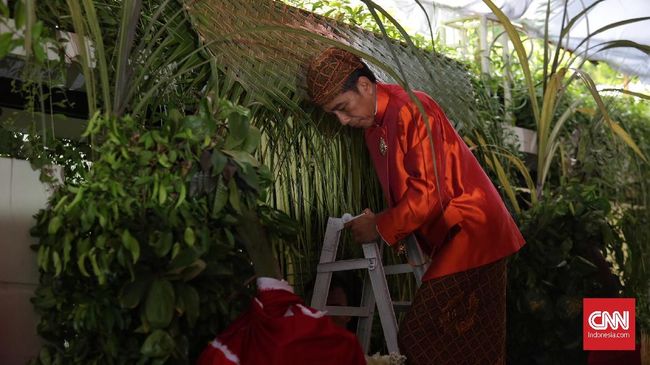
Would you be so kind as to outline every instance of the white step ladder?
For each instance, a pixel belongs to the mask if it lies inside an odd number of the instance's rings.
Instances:
[[[332,316],[343,315],[359,317],[357,329],[357,335],[365,354],[369,351],[371,332],[374,313],[376,304],[389,353],[399,353],[397,338],[397,324],[394,307],[408,308],[411,302],[393,302],[390,295],[386,279],[386,275],[406,273],[413,272],[418,287],[427,268],[421,249],[412,235],[407,239],[407,258],[409,263],[388,266],[384,267],[382,263],[383,241],[379,246],[374,242],[362,245],[364,258],[336,261],[336,255],[338,250],[340,235],[345,223],[350,220],[348,215],[344,215],[345,219],[329,217],[316,277],[311,306],[317,309],[326,311]],[[364,282],[360,307],[342,306],[326,306],[327,298],[329,291],[332,273],[338,271],[356,270],[357,269],[368,269],[368,274]]]

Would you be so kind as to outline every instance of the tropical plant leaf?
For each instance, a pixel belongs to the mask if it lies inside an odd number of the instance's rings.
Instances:
[[[0,34],[0,59],[2,59],[11,51],[13,34],[8,32],[9,33],[4,33]]]
[[[125,247],[131,254],[133,259],[133,263],[136,263],[138,261],[140,254],[140,246],[137,240],[133,237],[129,231],[125,229],[121,236],[122,242]]]
[[[174,340],[167,331],[156,329],[147,337],[142,346],[140,352],[144,355],[151,358],[158,358],[162,357],[165,358],[171,354],[176,345]]]
[[[164,279],[157,279],[153,281],[148,293],[145,306],[145,313],[147,320],[153,329],[161,328],[159,329],[165,328],[169,325],[173,317],[174,311],[175,296],[174,289],[170,282]]]
[[[9,16],[9,10],[8,6],[4,2],[0,2],[0,15],[6,18],[10,17]]]
[[[134,281],[126,283],[122,288],[120,292],[119,297],[120,305],[124,308],[129,308],[133,309],[139,305],[141,300],[148,291],[149,287],[151,283],[151,276],[138,276]]]
[[[184,314],[186,317],[189,325],[193,327],[199,317],[200,311],[200,297],[198,292],[195,288],[190,285],[179,285],[178,290],[178,297],[182,300],[184,309]]]

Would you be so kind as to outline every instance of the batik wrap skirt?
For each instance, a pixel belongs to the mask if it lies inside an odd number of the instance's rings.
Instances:
[[[407,364],[416,365],[470,364],[472,365],[505,364],[506,306],[506,258],[496,262],[472,269],[423,282],[416,294],[411,308],[401,323],[398,337],[401,352],[407,357]]]

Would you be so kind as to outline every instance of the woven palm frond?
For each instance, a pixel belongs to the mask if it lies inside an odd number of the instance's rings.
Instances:
[[[233,75],[256,99],[270,101],[278,106],[297,106],[297,102],[308,99],[306,89],[306,70],[310,60],[327,47],[338,44],[344,45],[369,56],[366,60],[382,82],[397,82],[385,70],[402,70],[395,73],[413,89],[425,91],[437,101],[457,127],[475,124],[477,116],[474,95],[467,70],[455,61],[437,53],[428,53],[396,41],[387,41],[380,35],[287,5],[278,1],[268,0],[186,0],[186,7],[194,22],[198,32],[222,68]],[[396,51],[397,61],[391,52],[391,46]]]

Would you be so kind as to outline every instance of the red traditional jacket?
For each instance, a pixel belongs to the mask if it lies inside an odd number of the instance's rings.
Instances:
[[[389,207],[377,216],[377,228],[380,235],[388,244],[393,245],[413,232],[424,252],[431,256],[431,264],[423,279],[428,280],[478,267],[498,260],[516,252],[525,244],[523,238],[495,188],[467,146],[454,129],[439,106],[427,95],[421,92],[414,92],[424,107],[427,117],[423,119],[416,105],[400,86],[377,83],[377,112],[375,118],[375,125],[365,130],[365,140]],[[428,122],[433,139],[429,138],[424,121]]]

